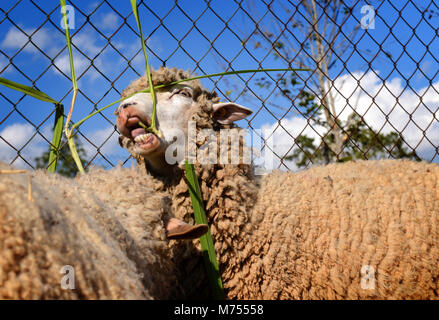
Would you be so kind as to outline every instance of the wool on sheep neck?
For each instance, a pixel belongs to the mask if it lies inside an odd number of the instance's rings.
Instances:
[[[195,162],[194,167],[199,181],[207,217],[209,222],[225,290],[226,292],[235,290],[236,283],[229,282],[239,270],[242,261],[244,261],[258,249],[245,239],[250,239],[252,230],[249,226],[251,207],[255,204],[257,193],[257,188],[253,173],[253,168],[250,164],[217,164],[203,165]],[[167,167],[167,173],[155,172],[150,163],[132,152],[139,165],[145,170],[146,178],[154,182],[157,191],[166,192],[169,198],[166,207],[167,214],[174,216],[189,223],[194,223],[192,203],[190,197],[188,187],[184,177],[184,164],[175,165]],[[197,112],[192,115],[190,120],[196,122],[196,130],[211,129],[217,134],[217,143],[220,143],[219,130],[225,128],[232,130],[243,130],[231,124],[220,124],[213,120],[213,104],[220,101],[215,92],[205,90],[198,81],[190,81],[189,85],[194,89],[194,99],[198,106]],[[175,69],[162,68],[152,72],[152,80],[154,85],[168,83],[190,77],[188,73]],[[148,82],[144,76],[133,82],[122,94],[126,96],[148,87]],[[177,260],[186,261],[193,258],[195,252],[185,250],[184,243],[175,244]],[[228,152],[232,152],[232,148],[241,148],[235,151],[240,155],[240,163],[242,163],[242,155],[245,144],[241,137],[239,145],[228,145]],[[197,149],[204,141],[197,141]],[[130,149],[129,140],[124,147]],[[184,261],[181,267],[187,267]],[[202,268],[201,262],[196,268]],[[195,271],[188,270],[187,275]]]
[[[199,181],[208,220],[210,226],[225,291],[239,291],[236,284],[228,281],[241,271],[239,267],[248,259],[259,251],[250,240],[251,236],[250,217],[252,207],[256,201],[257,195],[257,183],[254,177],[252,166],[243,164],[239,165],[206,165],[194,164],[195,170]],[[174,216],[189,223],[194,223],[192,203],[190,197],[187,183],[184,178],[184,165],[172,167],[172,171],[168,176],[157,175],[150,171],[147,164],[142,158],[138,158],[139,166],[145,170],[146,179],[153,181],[156,190],[168,194],[169,203],[165,213]],[[183,255],[182,260],[192,259],[195,253],[187,251],[184,243],[178,243],[174,245],[180,248],[175,251],[175,255]],[[191,274],[195,270],[188,270],[186,274]],[[200,256],[200,264],[197,268],[202,269]],[[182,263],[182,267],[186,267],[186,263]]]

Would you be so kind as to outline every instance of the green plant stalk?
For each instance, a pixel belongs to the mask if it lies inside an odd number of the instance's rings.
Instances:
[[[280,71],[310,71],[310,69],[284,69],[258,69],[242,70],[227,72],[218,73],[193,77],[172,82],[165,84],[154,86],[154,90],[174,85],[184,82],[206,78],[212,77],[216,77],[226,75],[240,74],[247,73],[271,72]],[[139,93],[145,93],[150,92],[150,88],[141,90],[132,94],[128,96],[117,100],[101,108],[85,117],[73,125],[71,129],[77,128],[84,122],[90,118],[112,106],[115,104],[125,100]]]
[[[203,258],[213,296],[217,300],[224,300],[224,295],[222,282],[213,242],[210,230],[201,237],[200,241],[203,254]],[[201,192],[196,174],[193,165],[185,161],[185,172],[191,199],[193,207],[195,220],[197,224],[208,224],[208,223],[203,204]]]
[[[204,235],[200,238],[206,268],[213,293],[215,299],[224,299],[223,291],[221,279],[213,245],[213,243],[209,230],[208,235]],[[131,0],[134,15],[136,19],[142,44],[142,48],[146,66],[146,71],[149,84],[149,90],[151,94],[153,107],[152,118],[150,128],[147,128],[142,122],[138,123],[148,131],[151,131],[158,136],[161,137],[160,133],[156,127],[156,102],[155,89],[152,82],[150,70],[140,21],[138,14],[137,1],[135,0]],[[197,223],[207,223],[207,221],[202,202],[201,194],[196,175],[192,164],[186,163],[186,176],[189,182],[189,188],[195,216]]]
[[[52,140],[52,145],[50,150],[48,166],[48,171],[54,173],[56,169],[59,156],[60,146],[62,136],[64,121],[64,108],[62,104],[57,104],[56,107],[55,119],[53,135]]]
[[[18,91],[35,98],[39,100],[56,104],[59,104],[59,102],[51,98],[51,97],[44,93],[31,87],[20,84],[4,78],[0,77],[0,84],[10,88],[14,90]]]
[[[151,131],[158,136],[161,137],[161,133],[157,130],[156,125],[156,99],[154,87],[152,82],[151,73],[147,56],[146,49],[144,41],[142,29],[138,13],[137,0],[131,0],[131,4],[133,9],[133,11],[137,24],[141,40],[143,54],[144,56],[146,68],[146,72],[149,84],[149,88],[151,88],[150,92],[151,92],[153,108],[151,124],[150,128],[146,130]]]
[[[82,174],[85,173],[84,169],[83,169],[81,161],[77,151],[76,146],[74,142],[73,136],[72,134],[70,138],[68,138],[68,144],[72,154],[72,156],[78,168],[78,169]]]
[[[65,0],[60,0],[61,9],[63,17],[64,26],[65,30],[66,42],[68,50],[70,66],[71,73],[71,77],[73,89],[73,96],[71,105],[69,111],[65,126],[65,130],[68,130],[68,128],[71,118],[75,102],[78,89],[74,66],[73,55],[71,46],[71,42],[69,28],[67,18],[66,8],[66,4]]]
[[[71,44],[69,29],[68,25],[66,8],[66,4],[65,0],[60,0],[61,9],[62,13],[65,30],[66,42],[69,54],[70,65],[71,71],[71,77],[73,88],[77,88],[77,83],[74,66],[73,59]]]
[[[52,145],[50,150],[48,166],[48,172],[55,172],[57,164],[59,148],[61,140],[64,121],[64,109],[63,105],[49,96],[47,94],[28,86],[23,85],[4,78],[0,78],[0,84],[25,94],[42,101],[47,102],[54,103],[56,109],[55,116],[54,131],[52,141]]]
[[[146,130],[148,130],[148,129],[145,124],[141,123],[143,122],[138,122],[139,125]]]
[[[72,156],[78,169],[81,174],[84,174],[85,172],[74,142],[73,136],[73,132],[74,128],[69,129],[67,124],[71,121],[70,120],[75,102],[76,101],[77,89],[73,91],[73,96],[71,105],[68,117],[66,122],[64,131],[65,133]]]
[[[73,87],[73,95],[71,104],[65,125],[64,131],[74,160],[77,166],[80,173],[86,173],[83,167],[79,156],[76,149],[73,138],[73,128],[69,130],[69,126],[74,107],[76,100],[78,89],[74,66],[70,35],[69,30],[67,18],[66,5],[65,0],[60,0],[61,9],[62,13],[65,30],[66,42],[68,50],[70,64],[72,85]]]

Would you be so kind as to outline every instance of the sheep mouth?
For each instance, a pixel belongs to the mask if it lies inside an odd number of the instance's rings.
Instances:
[[[149,132],[143,127],[150,127],[152,122],[150,117],[144,113],[139,111],[132,107],[128,106],[120,110],[116,121],[119,131],[123,137],[130,141],[128,145],[120,142],[124,140],[119,139],[120,144],[129,148],[134,152],[141,155],[146,156],[156,150],[161,144],[161,139],[153,133]]]
[[[149,132],[140,125],[139,122],[142,122],[145,126],[149,127],[150,125],[149,121],[142,121],[138,116],[134,116],[127,119],[126,126],[130,136],[130,140],[134,142],[135,146],[141,149],[142,153],[146,151],[153,151],[159,146],[160,142],[159,138],[153,133]]]

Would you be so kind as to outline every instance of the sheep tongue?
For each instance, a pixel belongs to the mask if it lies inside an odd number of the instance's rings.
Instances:
[[[131,132],[132,137],[134,138],[140,135],[145,134],[147,133],[145,129],[143,128],[135,128],[137,129],[133,129]]]

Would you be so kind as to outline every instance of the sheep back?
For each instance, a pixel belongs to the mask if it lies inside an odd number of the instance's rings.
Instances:
[[[55,174],[47,174],[42,171],[32,172],[32,191],[34,203],[27,200],[27,179],[25,175],[0,174],[0,299],[137,299],[170,298],[179,290],[174,282],[176,273],[168,253],[160,208],[160,195],[154,192],[137,169],[117,169],[111,171],[93,170],[85,176],[74,179],[67,179]],[[75,272],[75,290],[63,289],[60,284],[63,277],[61,267],[71,264]],[[1,163],[0,169],[11,169]]]
[[[293,299],[418,299],[439,298],[439,167],[435,164],[420,163],[408,161],[385,160],[381,161],[362,161],[318,167],[297,173],[274,173],[262,178],[257,202],[252,215],[252,223],[261,226],[253,233],[252,250],[256,253],[242,269],[241,282],[231,294],[238,298]]]

